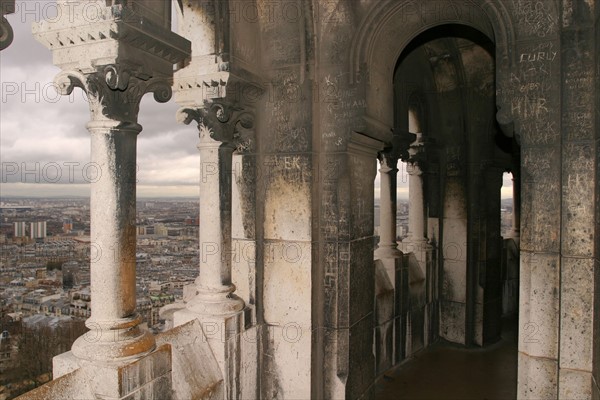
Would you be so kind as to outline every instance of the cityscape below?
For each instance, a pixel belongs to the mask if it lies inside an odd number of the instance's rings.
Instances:
[[[0,400],[9,399],[51,380],[52,357],[69,350],[72,342],[86,330],[84,323],[91,313],[90,279],[90,265],[97,250],[90,238],[90,207],[88,198],[20,198],[0,198],[0,377]],[[199,257],[199,238],[198,199],[138,199],[136,224],[137,236],[136,260],[137,278],[137,310],[150,330],[157,334],[165,328],[165,321],[160,318],[159,309],[165,305],[183,301],[183,287],[192,283],[198,275]],[[397,240],[402,240],[408,233],[408,200],[400,199],[397,204]],[[510,230],[512,226],[512,199],[502,199],[502,232]],[[375,236],[379,226],[379,200],[375,198]],[[47,340],[48,336],[57,340]]]

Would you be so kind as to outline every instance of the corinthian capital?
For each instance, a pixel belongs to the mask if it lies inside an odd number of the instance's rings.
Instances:
[[[153,92],[156,101],[163,103],[170,100],[172,93],[169,79],[162,77],[149,77],[123,66],[110,65],[99,68],[93,73],[83,73],[79,71],[64,71],[55,77],[55,84],[62,95],[69,95],[75,87],[79,87],[87,94],[92,120],[96,121],[103,120],[111,120],[126,123],[137,123],[140,102],[142,97],[147,93]]]
[[[12,43],[13,39],[13,31],[8,21],[4,16],[15,12],[15,0],[0,0],[0,7],[1,11],[0,20],[0,50],[4,50]]]
[[[252,145],[253,137],[248,132],[252,130],[254,126],[254,116],[252,112],[236,105],[214,102],[216,103],[208,103],[203,107],[181,108],[177,113],[177,120],[181,123],[189,124],[193,121],[198,122],[199,133],[201,142],[212,140],[221,142],[233,144],[241,151],[245,150]]]

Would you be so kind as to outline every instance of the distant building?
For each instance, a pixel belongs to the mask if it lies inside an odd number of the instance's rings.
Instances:
[[[36,279],[41,280],[46,279],[47,275],[47,270],[44,268],[40,268],[42,269],[36,269],[35,273],[36,277]]]
[[[154,225],[154,234],[158,236],[168,236],[169,232],[168,228],[163,224],[158,224]]]
[[[45,238],[47,235],[47,225],[46,221],[41,221],[37,222],[32,222],[30,225],[30,238],[32,239],[36,239]]]
[[[70,233],[73,229],[73,223],[71,219],[67,219],[63,220],[63,232],[66,234]]]
[[[24,222],[15,222],[14,225],[14,237],[26,237],[26,223]]]

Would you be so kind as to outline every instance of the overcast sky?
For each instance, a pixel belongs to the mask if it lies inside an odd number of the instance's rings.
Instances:
[[[89,119],[88,106],[82,91],[78,89],[69,97],[58,96],[52,86],[53,78],[60,70],[53,66],[51,52],[33,38],[30,27],[34,21],[55,16],[54,1],[22,1],[17,1],[18,12],[7,17],[14,31],[15,39],[11,46],[0,53],[0,79],[2,86],[0,104],[0,161],[2,165],[2,178],[0,184],[0,196],[34,196],[38,197],[71,195],[89,196],[89,180],[93,178],[93,169],[88,167],[90,158],[90,136],[85,127]],[[192,126],[178,125],[174,119],[178,106],[172,101],[166,104],[156,103],[151,95],[145,95],[140,107],[139,122],[144,129],[138,138],[138,197],[198,197],[199,169],[198,138],[196,129]],[[407,178],[403,167],[399,165],[398,194],[400,198],[407,198]],[[511,195],[510,180],[505,174],[503,198]]]

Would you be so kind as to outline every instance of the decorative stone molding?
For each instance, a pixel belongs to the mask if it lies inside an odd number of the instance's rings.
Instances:
[[[242,149],[250,145],[249,141],[253,139],[241,134],[243,131],[252,129],[254,126],[254,113],[246,110],[241,107],[220,102],[208,103],[205,107],[189,108],[181,108],[177,113],[177,121],[188,125],[193,121],[197,121],[201,136],[204,131],[208,133],[210,139],[224,143],[232,143],[238,146]]]
[[[425,12],[420,3],[413,4],[409,2],[394,0],[382,0],[373,3],[362,19],[355,28],[349,51],[349,76],[352,82],[364,86],[367,106],[366,114],[385,126],[394,126],[394,111],[393,78],[397,61],[410,42],[420,33],[434,27],[457,22],[456,15],[442,13],[433,18]],[[454,2],[452,8],[466,18],[460,18],[460,23],[475,28],[494,40],[496,46],[497,74],[497,88],[510,87],[510,67],[515,64],[515,31],[507,2],[499,0],[478,1],[474,2]],[[500,93],[497,103],[510,105],[510,96]],[[369,77],[363,81],[359,81],[365,76]],[[407,13],[407,6],[412,10]]]
[[[94,121],[103,120],[110,120],[122,122],[136,123],[141,99],[147,93],[152,92],[156,101],[163,103],[168,102],[172,96],[172,90],[168,79],[160,78],[153,78],[120,65],[111,64],[100,68],[96,73],[86,74],[76,71],[65,71],[57,75],[55,82],[61,95],[70,95],[75,87],[79,87],[86,93],[89,103],[90,112]]]
[[[57,2],[59,18],[50,21],[46,20],[33,24],[32,30],[37,40],[53,51],[54,64],[65,70],[78,70],[85,73],[95,72],[100,66],[118,64],[125,61],[136,69],[140,78],[162,76],[171,79],[174,64],[181,64],[190,57],[191,51],[190,42],[141,14],[136,12],[125,4],[116,4],[108,7],[104,1],[69,2],[64,0]],[[130,7],[137,2],[132,1]],[[90,7],[95,13],[89,12]]]
[[[227,71],[219,70],[218,63],[214,63],[214,59],[198,67],[199,57],[195,57],[191,65],[175,73],[174,83],[175,101],[185,108],[211,108],[210,103],[218,103],[229,112],[233,113],[241,109],[252,110],[265,91],[263,87],[257,83],[259,79],[253,79],[249,76],[243,77]]]
[[[14,36],[13,30],[8,21],[4,16],[15,12],[15,0],[0,0],[1,15],[0,18],[0,51],[5,49],[10,46],[13,40]]]

